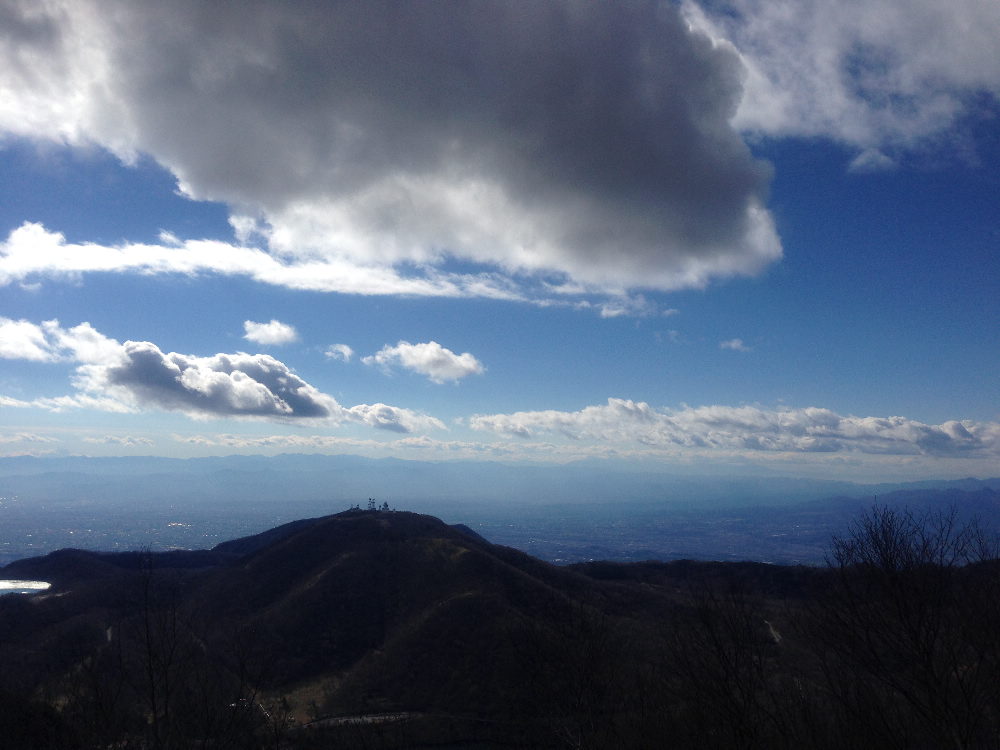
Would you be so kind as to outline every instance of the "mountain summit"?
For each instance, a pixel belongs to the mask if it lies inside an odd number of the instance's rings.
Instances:
[[[282,707],[297,726],[325,717],[382,715],[444,716],[479,735],[485,717],[524,718],[569,685],[565,671],[551,668],[562,654],[587,652],[583,640],[603,617],[605,585],[575,571],[547,564],[515,550],[491,544],[466,527],[448,525],[434,517],[407,512],[354,510],[330,516],[298,521],[201,552],[107,554],[66,550],[13,563],[3,570],[6,577],[47,579],[55,584],[45,596],[0,600],[0,626],[6,630],[2,654],[35,689],[67,691],[67,699],[88,713],[111,691],[137,716],[154,717],[173,738],[177,711],[206,717],[239,700]],[[192,736],[212,733],[212,721],[204,717],[203,726],[184,729]],[[80,684],[82,664],[93,671],[93,685]]]

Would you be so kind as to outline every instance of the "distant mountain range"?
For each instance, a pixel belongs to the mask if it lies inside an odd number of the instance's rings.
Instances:
[[[492,541],[519,548],[546,560],[565,563],[597,559],[631,560],[696,558],[730,560],[751,559],[778,562],[822,562],[831,534],[843,532],[848,517],[876,501],[979,503],[987,520],[993,519],[989,495],[976,499],[959,494],[1000,491],[1000,478],[870,485],[778,477],[715,477],[670,475],[636,464],[586,462],[567,466],[517,466],[491,462],[426,462],[356,457],[289,454],[275,457],[247,456],[195,459],[142,458],[24,457],[0,458],[0,564],[65,547],[106,550],[208,548],[224,540],[251,534],[298,518],[329,514],[375,498],[392,506],[464,522]]]
[[[79,500],[83,494],[111,501],[134,500],[140,479],[143,496],[182,504],[199,501],[208,494],[222,502],[238,499],[262,502],[278,500],[348,502],[375,496],[398,506],[421,507],[428,503],[468,505],[488,500],[515,507],[571,502],[584,505],[647,502],[693,508],[788,504],[834,496],[867,496],[903,490],[932,489],[1000,489],[1000,478],[945,480],[872,484],[775,476],[683,475],[635,462],[581,462],[564,465],[530,465],[483,461],[451,461],[433,462],[341,455],[287,454],[272,457],[236,455],[224,457],[177,459],[154,457],[0,457],[0,494],[42,493],[53,500]]]

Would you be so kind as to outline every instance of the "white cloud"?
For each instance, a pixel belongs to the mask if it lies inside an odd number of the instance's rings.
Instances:
[[[754,273],[781,257],[781,245],[764,203],[769,175],[729,123],[741,95],[742,73],[736,53],[690,30],[671,3],[395,3],[387,0],[353,3],[270,2],[254,0],[234,4],[117,0],[53,0],[45,4],[8,5],[0,48],[0,133],[106,147],[127,160],[147,153],[177,176],[180,190],[192,197],[227,202],[238,242],[265,241],[269,253],[246,247],[209,247],[213,271],[222,268],[287,285],[364,293],[538,296],[541,281],[572,281],[588,291],[619,293],[630,288],[672,289],[702,286],[714,279]],[[190,240],[172,250],[128,245],[102,255],[108,271],[196,273],[211,263],[192,254]],[[484,271],[476,276],[451,277],[440,269],[452,257]]]
[[[97,331],[87,322],[82,323],[69,329],[63,329],[56,320],[42,322],[42,327],[54,345],[55,350],[64,353],[63,358],[72,361],[84,363],[96,363],[112,361],[120,355],[120,345],[118,341],[105,336]]]
[[[371,405],[364,404],[352,407],[347,410],[347,418],[374,427],[397,432],[408,433],[420,430],[435,429],[446,430],[445,425],[438,419],[406,409],[378,403]]]
[[[161,230],[158,234],[158,238],[164,245],[176,247],[183,245],[183,241],[178,238],[174,233],[166,230]]]
[[[447,381],[455,381],[468,376],[485,372],[485,368],[479,360],[468,352],[457,354],[434,341],[412,344],[406,341],[401,341],[395,346],[386,345],[374,355],[363,357],[364,364],[375,365],[388,369],[395,365],[426,376],[435,383],[443,383]]]
[[[484,274],[429,274],[424,278],[405,277],[392,268],[381,266],[358,266],[333,257],[298,260],[275,257],[259,249],[208,240],[186,240],[179,246],[170,245],[124,244],[115,246],[67,243],[63,234],[50,231],[40,224],[28,222],[12,232],[0,247],[0,286],[33,278],[71,279],[86,273],[180,274],[190,276],[207,273],[246,277],[258,282],[290,289],[370,295],[398,294],[416,296],[472,296],[502,299],[520,299],[519,295],[500,279]]]
[[[220,447],[226,450],[279,451],[284,450],[350,452],[373,456],[402,456],[426,460],[501,460],[511,462],[560,463],[591,459],[653,460],[661,470],[672,465],[688,471],[694,465],[705,467],[721,464],[729,468],[769,465],[783,472],[842,479],[847,465],[855,476],[866,476],[873,481],[884,481],[889,475],[906,481],[921,476],[967,476],[975,472],[985,476],[995,469],[998,450],[995,424],[993,443],[978,451],[933,453],[876,451],[847,448],[839,451],[795,450],[772,450],[721,443],[680,445],[674,442],[586,440],[543,440],[520,437],[514,439],[442,440],[419,434],[390,439],[369,440],[320,434],[281,434],[265,436],[230,434],[174,435],[175,441],[205,447]]]
[[[0,318],[0,357],[7,359],[22,359],[34,361],[55,361],[59,355],[54,350],[52,344],[41,327],[24,320],[17,321],[6,318]]]
[[[633,317],[646,317],[658,314],[669,315],[677,311],[666,310],[661,313],[658,307],[641,295],[615,297],[598,304],[599,313],[601,318]]]
[[[244,322],[245,339],[261,345],[281,345],[297,341],[298,333],[294,327],[273,319],[268,323],[260,323],[248,320]]]
[[[170,437],[176,442],[202,446],[217,446],[233,449],[290,448],[294,449],[369,448],[385,445],[382,441],[367,440],[326,435],[306,434],[282,434],[263,436],[256,436],[226,433],[210,435],[185,435],[175,434]]]
[[[72,382],[79,392],[73,395],[22,400],[0,395],[0,406],[11,408],[39,408],[56,412],[79,408],[128,413],[152,408],[181,412],[192,418],[236,418],[325,423],[335,425],[350,421],[396,432],[446,428],[438,419],[404,408],[380,404],[362,404],[348,408],[302,379],[282,362],[266,354],[222,353],[207,357],[163,352],[150,341],[125,341],[123,345],[102,335],[86,323],[65,330],[55,320],[37,324],[0,318],[0,349],[4,356],[45,361],[69,361],[78,363]]]
[[[848,166],[849,171],[857,173],[872,173],[889,171],[897,167],[897,163],[893,159],[877,149],[872,148],[868,148],[861,152],[852,160]]]
[[[178,274],[188,276],[211,274],[246,277],[260,283],[296,290],[373,295],[472,297],[530,302],[543,306],[571,306],[583,309],[596,309],[602,317],[672,315],[679,312],[673,308],[662,310],[641,295],[614,295],[602,301],[572,301],[571,297],[590,294],[590,290],[582,285],[523,284],[519,287],[499,274],[443,273],[429,270],[425,277],[416,277],[385,267],[355,268],[335,259],[320,258],[303,261],[276,257],[258,249],[216,241],[188,240],[161,245],[131,244],[108,246],[92,243],[68,244],[62,234],[50,231],[41,224],[26,222],[12,232],[0,246],[0,286],[35,278],[65,279],[91,273]]]
[[[947,421],[939,425],[930,425],[902,417],[845,417],[826,409],[816,408],[769,410],[756,407],[708,406],[675,410],[656,410],[647,403],[611,398],[606,405],[589,406],[575,413],[551,410],[475,416],[468,421],[472,428],[514,437],[533,438],[541,434],[554,433],[573,440],[594,440],[617,444],[714,451],[816,453],[856,452],[871,454],[1000,458],[1000,422]]]
[[[567,462],[588,458],[608,458],[637,457],[641,453],[636,451],[623,451],[610,446],[560,445],[543,442],[527,442],[438,440],[425,435],[416,435],[388,440],[369,440],[317,434],[283,434],[258,436],[225,434],[172,435],[175,442],[207,447],[221,447],[231,450],[292,449],[297,450],[351,450],[366,454],[397,456],[401,453],[425,459],[495,459],[540,462]]]
[[[581,446],[564,446],[540,442],[470,441],[440,440],[424,435],[415,435],[387,440],[368,440],[316,434],[281,434],[261,436],[222,433],[224,434],[173,435],[171,439],[180,443],[208,447],[221,447],[231,450],[291,449],[296,450],[349,450],[371,455],[397,456],[403,454],[413,458],[436,459],[511,460],[541,462],[568,462],[585,458],[606,458],[623,457],[623,453],[611,447]]]
[[[324,353],[326,357],[345,362],[349,362],[355,353],[352,348],[346,344],[341,344],[330,345]]]
[[[0,317],[0,358],[17,359],[44,362],[66,361],[85,362],[104,361],[118,353],[119,343],[99,333],[87,321],[69,329],[62,328],[57,320],[46,321],[39,325],[26,321]]]
[[[1000,95],[1000,58],[996,53],[996,41],[1000,34],[1000,3],[978,0],[954,0],[945,4],[934,0],[845,0],[833,3],[822,0],[725,0],[701,3],[685,0],[682,11],[691,24],[715,37],[723,48],[736,47],[747,69],[744,94],[734,121],[740,129],[779,136],[826,136],[864,150],[884,148],[911,148],[951,127],[968,112],[977,94]]]
[[[56,413],[60,413],[70,410],[85,409],[118,413],[134,413],[135,409],[114,398],[95,396],[84,394],[76,394],[66,396],[37,398],[27,401],[0,395],[0,407],[40,409]]]
[[[722,341],[719,344],[720,349],[743,352],[747,352],[751,351],[751,347],[747,346],[740,338],[733,338],[733,339]]]
[[[148,438],[131,436],[124,436],[106,435],[100,437],[88,436],[83,438],[83,442],[94,444],[119,445],[125,447],[149,447],[154,445],[154,441]]]
[[[137,408],[151,407],[182,412],[195,417],[222,416],[238,416],[289,419],[303,418],[336,420],[342,417],[343,408],[331,397],[323,394],[293,373],[286,365],[268,355],[239,353],[200,357],[175,353],[163,353],[156,345],[149,342],[126,341],[122,347],[122,356],[114,363],[85,365],[78,368],[77,385],[86,392],[107,394]]]
[[[0,434],[0,444],[19,443],[56,443],[61,442],[56,438],[40,435],[33,433],[19,432],[12,434]]]

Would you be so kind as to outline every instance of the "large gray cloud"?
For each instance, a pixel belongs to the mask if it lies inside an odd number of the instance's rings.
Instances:
[[[481,264],[508,274],[541,274],[559,289],[619,291],[638,286],[665,289],[701,285],[715,277],[753,273],[780,256],[780,244],[763,202],[769,170],[755,159],[729,123],[740,100],[742,69],[735,53],[690,30],[671,3],[514,2],[491,0],[430,3],[360,2],[206,3],[195,0],[54,0],[48,4],[7,3],[12,22],[0,43],[6,106],[0,107],[0,129],[23,135],[95,141],[124,156],[148,152],[175,173],[188,195],[228,202],[240,237],[262,237],[271,252],[287,260],[344,263],[366,273],[377,267],[432,279],[449,257]]]

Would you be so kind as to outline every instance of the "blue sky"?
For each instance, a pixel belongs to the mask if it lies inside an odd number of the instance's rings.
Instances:
[[[0,151],[0,453],[191,456],[236,453],[329,452],[421,459],[532,461],[633,460],[656,470],[759,471],[868,480],[997,474],[1000,463],[1000,205],[1000,65],[994,51],[1000,11],[994,2],[964,0],[944,9],[932,3],[708,3],[605,5],[492,3],[334,5],[245,3],[239,10],[175,2],[2,4]]]

